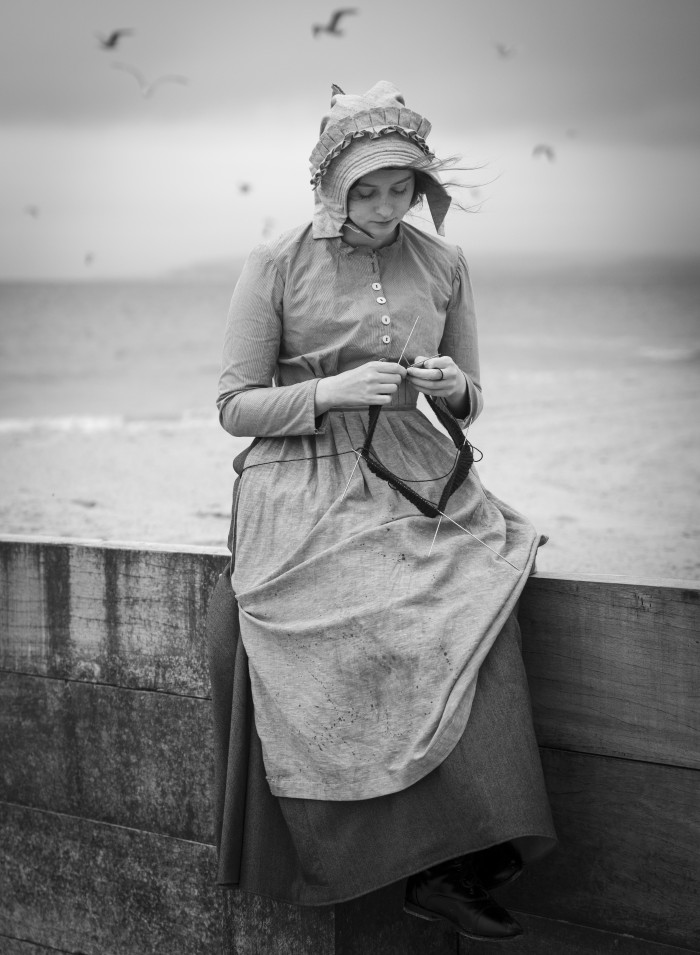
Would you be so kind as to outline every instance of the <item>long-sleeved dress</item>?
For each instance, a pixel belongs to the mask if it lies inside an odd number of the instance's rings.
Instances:
[[[358,455],[368,431],[368,409],[335,409],[316,417],[313,396],[319,379],[377,359],[412,361],[418,355],[450,355],[466,376],[469,408],[463,427],[476,418],[482,406],[475,320],[467,267],[461,251],[402,222],[397,240],[376,252],[351,248],[339,239],[314,239],[307,225],[253,251],[234,291],[226,332],[218,402],[222,425],[233,434],[258,436],[241,467],[236,505],[232,585],[250,676],[255,724],[270,793],[277,798],[294,842],[311,842],[308,807],[336,807],[339,815],[365,805],[379,806],[434,785],[435,772],[455,764],[468,729],[481,669],[500,633],[516,625],[511,615],[534,561],[539,536],[526,519],[484,489],[474,468],[449,501],[440,520],[427,518],[390,483],[371,473]],[[455,462],[455,445],[417,406],[417,393],[407,380],[380,413],[371,447],[378,460],[426,499],[436,502]],[[551,843],[553,837],[532,731],[520,662],[502,699],[521,724],[503,751],[520,750],[532,806],[530,822],[504,820],[504,839],[530,835]],[[329,901],[359,892],[345,883],[319,892],[298,889],[282,895],[296,901]],[[445,833],[434,841],[436,856],[422,855],[426,865],[445,856]],[[495,831],[473,836],[471,849],[499,841]],[[304,806],[302,830],[294,807]],[[466,800],[473,781],[463,781]]]

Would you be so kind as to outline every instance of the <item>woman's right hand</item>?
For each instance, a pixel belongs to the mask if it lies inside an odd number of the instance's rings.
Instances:
[[[335,407],[361,408],[370,405],[384,405],[389,404],[399,385],[406,376],[406,369],[397,363],[375,360],[339,374],[320,379],[317,386],[315,396],[315,412],[317,416]]]

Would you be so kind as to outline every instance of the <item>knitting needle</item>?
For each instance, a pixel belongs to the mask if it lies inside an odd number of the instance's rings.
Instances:
[[[352,449],[357,456],[357,459],[353,467],[341,499],[342,502],[346,495],[353,476],[358,465],[360,460],[361,455],[356,449]]]
[[[403,349],[396,364],[400,364],[401,361],[404,355],[409,342],[417,324],[420,319],[420,316],[417,316],[415,321],[407,338]]]
[[[488,549],[492,551],[493,554],[503,560],[516,570],[517,572],[522,573],[522,571],[504,556],[500,554],[493,548],[480,539],[467,528],[466,528],[441,511],[437,511],[449,521],[467,533]]]
[[[435,543],[442,519],[443,515],[441,513],[433,539],[428,553],[428,557],[430,557]]]
[[[441,357],[439,353],[424,359],[419,362],[414,362],[410,365],[406,367],[410,368],[421,367],[425,367],[425,362],[434,358]]]

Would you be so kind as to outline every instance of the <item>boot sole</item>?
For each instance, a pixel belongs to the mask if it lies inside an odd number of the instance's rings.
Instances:
[[[409,902],[405,902],[403,909],[406,913],[421,919],[433,922],[442,922],[450,927],[460,935],[472,940],[500,942],[507,941],[511,941],[521,937],[522,933],[516,935],[495,937],[493,936],[483,936],[468,932],[458,927],[448,919],[442,916],[433,913],[414,904]]]

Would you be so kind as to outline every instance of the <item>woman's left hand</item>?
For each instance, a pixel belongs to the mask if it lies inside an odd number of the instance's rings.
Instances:
[[[441,356],[428,358],[420,355],[415,358],[414,364],[407,369],[408,379],[416,390],[432,397],[441,397],[447,399],[451,405],[460,405],[466,393],[467,386],[464,374],[449,356]]]
[[[407,372],[408,379],[416,390],[430,397],[440,397],[445,399],[452,413],[459,418],[465,417],[469,410],[469,400],[466,377],[450,357],[446,356],[427,357],[418,355],[415,359],[413,365],[408,367]]]

